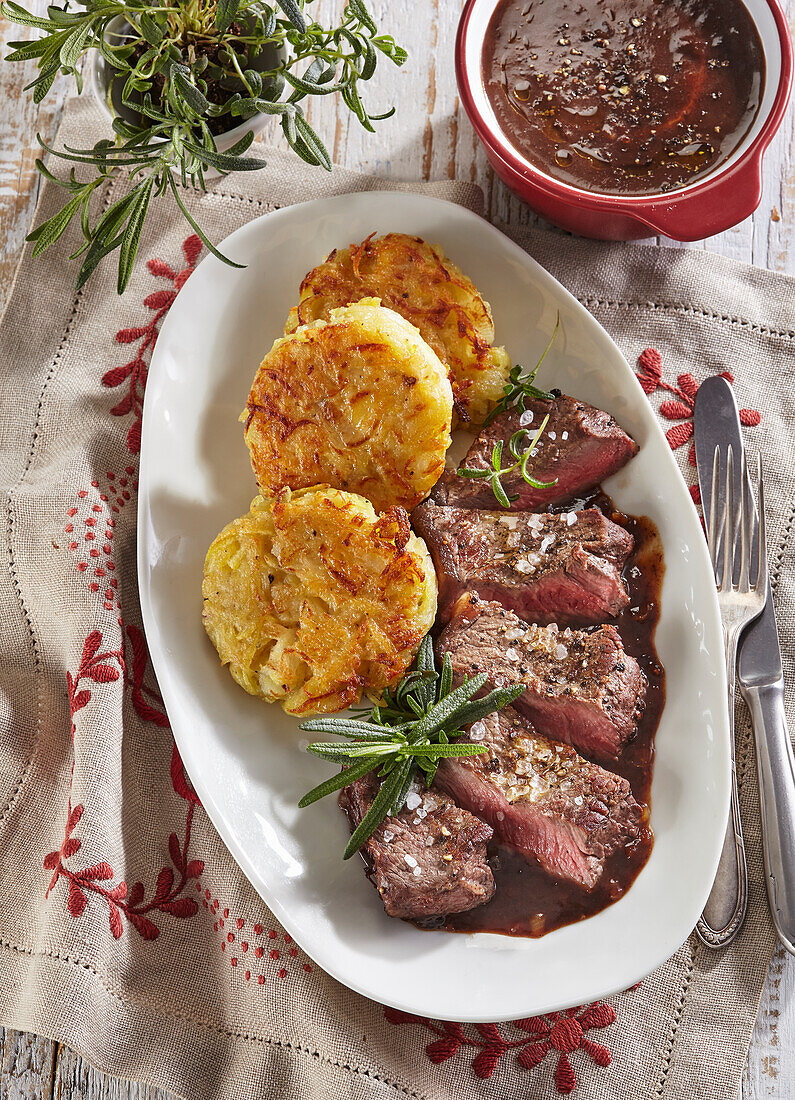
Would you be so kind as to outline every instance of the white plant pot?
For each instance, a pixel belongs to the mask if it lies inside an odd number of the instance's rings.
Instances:
[[[111,123],[117,113],[110,100],[110,80],[115,71],[97,50],[92,53],[89,79],[92,92]],[[215,143],[219,152],[225,152],[252,131],[256,137],[274,116],[258,113],[231,129],[221,134],[215,135]],[[119,33],[125,21],[123,16],[118,16],[109,22],[107,29],[110,33]],[[217,175],[213,170],[207,169],[204,177]]]

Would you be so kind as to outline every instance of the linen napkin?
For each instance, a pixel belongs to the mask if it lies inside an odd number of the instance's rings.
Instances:
[[[147,1082],[193,1100],[399,1096],[423,1100],[520,1095],[728,1100],[735,1097],[774,939],[765,899],[753,746],[746,714],[738,711],[739,768],[750,875],[750,908],[745,930],[728,950],[713,954],[692,939],[640,986],[606,1002],[509,1024],[465,1026],[406,1016],[355,995],[324,974],[293,944],[231,859],[199,804],[174,747],[140,624],[135,571],[136,477],[146,371],[159,326],[203,249],[174,211],[158,208],[145,229],[131,289],[120,300],[111,269],[99,272],[75,294],[70,235],[36,262],[26,251],[0,331],[0,469],[7,561],[0,597],[0,1023],[60,1039],[106,1072]],[[794,676],[795,572],[791,567],[795,496],[788,472],[795,407],[791,280],[699,252],[590,243],[504,226],[600,319],[638,369],[644,388],[663,419],[689,485],[696,480],[689,453],[694,395],[702,378],[725,370],[733,375],[750,443],[766,455],[772,571],[787,676]],[[480,193],[466,184],[404,185],[337,170],[328,178],[304,168],[290,155],[268,150],[266,171],[221,179],[210,194],[186,193],[189,209],[218,241],[250,218],[289,203],[333,192],[403,186],[481,209]],[[70,105],[60,138],[74,145],[93,143],[103,131],[103,117],[90,101]],[[37,220],[51,216],[62,194],[45,185]],[[106,207],[121,185],[113,183],[99,198]]]

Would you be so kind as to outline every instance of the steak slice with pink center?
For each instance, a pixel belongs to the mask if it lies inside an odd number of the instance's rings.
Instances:
[[[409,793],[405,807],[397,816],[385,818],[361,850],[372,867],[372,879],[382,899],[387,915],[414,920],[425,920],[471,909],[490,900],[495,890],[493,875],[487,861],[487,844],[492,836],[492,828],[455,803],[449,795],[437,789],[426,790],[424,786],[415,785]],[[353,832],[367,812],[381,784],[372,771],[340,791],[339,804],[347,815]]]
[[[634,799],[627,780],[581,758],[572,747],[540,736],[528,721],[520,717],[510,706],[475,723],[468,731],[467,740],[487,746],[488,754],[441,760],[435,782],[475,815],[489,822],[498,838],[536,859],[548,873],[592,890],[603,874],[606,858],[639,839],[645,811]]]
[[[626,464],[638,451],[638,447],[609,414],[568,396],[560,394],[553,401],[527,400],[525,412],[518,406],[512,406],[499,415],[478,436],[459,466],[477,469],[491,468],[492,451],[499,441],[503,442],[502,467],[512,464],[508,443],[512,435],[524,427],[528,434],[524,437],[527,445],[547,414],[549,420],[531,459],[528,472],[539,482],[556,482],[547,488],[537,488],[526,483],[518,469],[502,477],[501,481],[509,498],[516,496],[511,506],[513,510],[528,510],[575,497],[599,484]],[[469,508],[493,508],[496,502],[488,479],[471,479],[448,470],[433,489],[432,497],[437,503]]]
[[[631,534],[595,509],[558,513],[504,512],[441,506],[426,500],[412,512],[412,525],[426,543],[432,555],[439,582],[440,623],[446,622],[457,599],[467,590],[476,592],[482,599],[498,601],[527,620],[542,624],[557,623],[593,624],[618,615],[630,601],[620,574],[634,545]]]
[[[435,644],[439,661],[449,652],[456,678],[485,672],[494,687],[523,682],[525,691],[512,705],[530,718],[543,734],[572,746],[585,756],[599,760],[615,760],[634,731],[642,711],[645,694],[645,677],[636,660],[625,652],[618,632],[610,625],[587,631],[529,624],[497,603],[481,601],[476,595],[463,595],[454,607],[451,619]]]

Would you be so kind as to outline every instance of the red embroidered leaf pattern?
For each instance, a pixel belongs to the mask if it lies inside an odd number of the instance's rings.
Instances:
[[[567,1055],[564,1052],[560,1057],[556,1068],[554,1078],[555,1084],[559,1092],[565,1095],[571,1093],[576,1086],[577,1082],[575,1074]]]
[[[504,1049],[487,1047],[476,1056],[472,1063],[472,1068],[477,1077],[484,1078],[490,1077],[494,1072]]]
[[[193,234],[183,245],[187,266],[176,274],[168,264],[160,260],[150,260],[147,265],[151,274],[158,278],[168,279],[173,285],[173,289],[159,289],[146,296],[143,302],[145,308],[152,311],[154,315],[147,325],[124,328],[116,332],[116,342],[124,345],[138,343],[138,347],[134,358],[123,366],[113,367],[106,371],[102,378],[103,385],[109,388],[116,388],[126,383],[129,391],[110,409],[114,416],[123,416],[133,413],[134,419],[127,432],[126,445],[131,454],[138,454],[140,450],[143,400],[149,359],[156,343],[160,324],[174,301],[178,292],[194,269],[201,253],[202,245],[200,238]]]
[[[44,869],[54,872],[46,893],[47,897],[61,877],[68,882],[67,909],[73,917],[80,917],[84,912],[90,895],[103,899],[108,906],[109,930],[116,940],[123,934],[125,917],[143,939],[152,941],[160,935],[160,929],[147,914],[160,912],[179,919],[193,917],[199,909],[195,899],[184,895],[188,884],[199,878],[205,867],[201,859],[188,859],[192,820],[198,801],[191,793],[183,776],[186,795],[175,788],[175,792],[188,802],[184,836],[181,843],[175,832],[168,837],[168,848],[173,867],[166,865],[158,873],[154,892],[149,902],[145,902],[146,892],[143,883],[138,880],[129,892],[124,880],[109,886],[116,874],[108,861],[100,861],[80,870],[74,870],[66,864],[82,848],[80,839],[72,835],[84,814],[84,805],[70,806],[61,849],[46,854],[43,861]],[[151,713],[156,724],[167,727],[165,712],[147,702],[145,695],[162,705],[159,694],[146,686],[144,680],[148,664],[148,657],[142,633],[131,625],[126,633],[133,652],[131,663],[126,660],[123,649],[102,652],[102,631],[92,631],[85,640],[77,674],[66,673],[72,733],[76,713],[86,707],[92,698],[92,690],[80,686],[84,680],[101,686],[116,681],[123,675],[136,711],[145,718]]]
[[[693,375],[689,373],[685,373],[678,376],[677,382],[679,387],[687,397],[694,401],[698,388],[698,384]]]
[[[471,1064],[473,1074],[484,1079],[489,1078],[495,1071],[502,1056],[510,1051],[516,1051],[518,1064],[529,1071],[540,1065],[549,1053],[554,1052],[558,1057],[553,1079],[559,1092],[567,1095],[576,1087],[577,1081],[569,1056],[581,1050],[601,1067],[609,1066],[611,1058],[608,1048],[589,1039],[584,1035],[588,1030],[604,1028],[616,1021],[615,1010],[603,1001],[566,1011],[514,1021],[513,1026],[519,1033],[518,1038],[506,1038],[498,1025],[492,1023],[474,1024],[475,1035],[467,1035],[460,1023],[439,1023],[390,1008],[384,1008],[384,1016],[391,1024],[421,1026],[437,1037],[425,1048],[430,1061],[437,1065],[455,1056],[464,1047],[475,1048],[477,1052]]]
[[[666,399],[660,404],[659,411],[664,418],[683,421],[666,430],[666,436],[672,449],[677,449],[689,441],[693,435],[692,417],[699,384],[690,372],[679,375],[675,386],[662,380],[662,359],[659,352],[653,348],[645,348],[639,356],[636,376],[647,395],[654,393],[659,387],[673,395],[673,399]],[[740,418],[742,424],[749,427],[758,425],[761,421],[761,415],[757,410],[741,409]],[[733,385],[734,377],[726,370],[720,374]]]
[[[659,385],[661,379],[662,363],[660,354],[656,349],[646,348],[639,357],[638,362],[640,369],[636,376],[647,395],[653,393]]]
[[[456,1054],[459,1048],[460,1044],[455,1038],[448,1036],[429,1044],[426,1048],[426,1052],[431,1062],[435,1064],[439,1064]]]
[[[106,880],[114,878],[114,873],[108,862],[101,862],[75,874],[75,879],[80,881],[101,880]]]
[[[683,422],[667,430],[665,434],[672,449],[677,449],[682,446],[692,437],[694,429],[692,422]]]
[[[76,881],[70,880],[69,885],[67,906],[69,911],[72,916],[77,917],[81,916],[86,907],[87,901],[86,895],[80,888]]]
[[[119,939],[123,932],[123,924],[120,911],[111,899],[109,902],[109,925],[111,933],[115,939]]]
[[[518,1057],[518,1061],[524,1068],[531,1069],[541,1063],[550,1049],[550,1044],[545,1041],[538,1043],[533,1043],[525,1047],[520,1053]]]
[[[670,401],[663,402],[660,406],[659,412],[668,419],[681,419],[689,417],[693,410],[691,406],[682,402]]]

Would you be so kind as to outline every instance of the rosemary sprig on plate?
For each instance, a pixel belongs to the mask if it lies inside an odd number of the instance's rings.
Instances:
[[[537,374],[558,333],[560,326],[560,314],[558,313],[552,335],[540,358],[533,369],[528,374],[523,374],[524,368],[521,364],[515,364],[511,369],[508,382],[505,386],[503,396],[484,422],[484,427],[491,423],[494,418],[511,406],[518,404],[524,412],[526,399],[545,400],[554,400],[554,394],[536,387],[534,383]]]
[[[501,477],[512,472],[518,468],[524,481],[531,486],[538,488],[547,488],[556,484],[557,478],[547,482],[543,482],[533,477],[529,470],[530,460],[549,419],[548,413],[528,444],[522,451],[522,444],[531,433],[528,428],[521,428],[509,438],[509,451],[515,461],[508,466],[502,467],[503,439],[497,442],[492,451],[490,467],[461,467],[456,471],[458,475],[473,479],[488,479],[495,497],[500,505],[507,509],[518,498],[518,494],[509,497],[501,481]]]
[[[312,719],[302,723],[300,728],[311,733],[340,735],[347,741],[314,742],[307,747],[308,752],[341,765],[343,770],[311,790],[297,804],[303,808],[375,770],[382,783],[374,801],[351,837],[342,857],[347,859],[360,849],[384,819],[401,812],[414,779],[421,777],[430,786],[441,758],[479,754],[488,751],[484,745],[456,742],[466,727],[510,703],[524,691],[523,684],[497,688],[478,700],[472,698],[486,684],[486,673],[465,680],[453,690],[453,674],[449,654],[445,655],[440,673],[436,670],[432,642],[429,635],[423,639],[413,668],[392,691],[384,691],[383,699],[361,718],[343,716]]]

